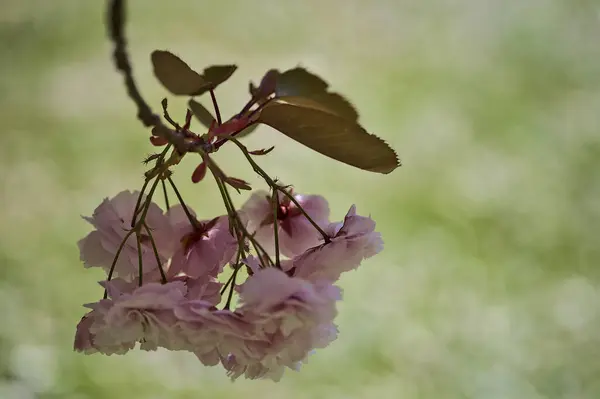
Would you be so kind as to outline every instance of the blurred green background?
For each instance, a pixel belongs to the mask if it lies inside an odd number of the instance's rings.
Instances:
[[[104,1],[60,0],[3,0],[0,15],[0,370],[0,398],[362,398],[600,398],[600,96],[600,4],[596,1],[520,0],[241,1],[130,1],[128,33],[137,82],[156,110],[166,93],[153,78],[148,54],[154,49],[171,49],[198,69],[214,63],[237,63],[241,68],[217,93],[226,115],[237,111],[246,101],[248,80],[258,81],[266,69],[306,66],[356,103],[364,127],[386,139],[399,153],[405,166],[386,176],[364,172],[325,158],[264,127],[245,141],[254,149],[276,145],[276,151],[259,160],[266,170],[305,193],[320,193],[329,199],[335,220],[341,219],[351,204],[375,219],[387,245],[384,252],[341,280],[345,298],[338,319],[341,334],[331,346],[311,357],[300,373],[288,372],[281,383],[239,380],[232,384],[220,368],[203,368],[191,354],[133,352],[125,356],[85,356],[71,351],[75,327],[85,310],[80,305],[100,299],[99,271],[83,270],[75,242],[91,230],[79,215],[90,215],[103,198],[141,185],[142,159],[152,148],[110,60],[110,45],[104,34]],[[188,180],[196,159],[184,161],[175,177],[186,199],[202,217],[224,212],[210,180],[194,186]],[[226,147],[216,156],[224,170],[260,185],[237,151]],[[171,99],[171,112],[181,120],[184,114],[183,101]]]

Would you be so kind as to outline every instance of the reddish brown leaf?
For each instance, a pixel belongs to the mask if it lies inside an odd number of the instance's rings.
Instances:
[[[221,65],[211,66],[207,68],[200,74],[192,69],[185,62],[175,55],[167,51],[159,50],[155,50],[151,55],[154,73],[157,78],[168,91],[175,95],[184,95],[195,96],[203,94],[207,91],[215,88],[220,84],[227,80],[236,70],[238,66],[232,65]]]
[[[259,86],[255,87],[251,82],[250,85],[250,94],[255,98],[266,98],[275,92],[277,85],[277,80],[280,73],[277,69],[271,69],[264,75]]]
[[[240,139],[247,136],[252,133],[258,128],[258,124],[256,123],[254,123],[243,130],[239,133],[234,136],[238,139]]]
[[[210,111],[200,103],[192,99],[189,99],[188,106],[198,121],[203,124],[206,128],[210,128],[215,119]]]
[[[296,67],[280,74],[277,78],[276,88],[275,92],[278,97],[295,96],[299,96],[312,99],[341,117],[354,121],[358,121],[358,113],[352,104],[340,94],[328,91],[329,86],[323,79],[316,75],[309,72],[305,69],[300,67]]]
[[[247,127],[250,122],[249,118],[247,116],[243,116],[239,118],[234,118],[220,125],[212,127],[209,134],[216,136],[223,135],[227,136],[242,130]]]
[[[204,69],[203,74],[204,79],[210,84],[209,89],[213,89],[230,78],[237,69],[237,65],[214,65],[216,66],[211,66]],[[199,95],[199,93],[195,95]]]
[[[344,118],[310,98],[298,97],[283,97],[270,101],[260,112],[258,121],[274,128],[293,139],[324,155],[350,165],[369,171],[388,174],[400,165],[396,153],[382,139],[365,131],[357,122]]]
[[[176,95],[192,95],[200,90],[207,85],[206,79],[193,70],[183,61],[178,57],[167,51],[156,50],[151,55],[151,60],[153,65],[154,73],[157,78],[167,90]]]

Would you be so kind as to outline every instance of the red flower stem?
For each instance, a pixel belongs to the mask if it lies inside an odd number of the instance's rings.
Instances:
[[[214,109],[215,110],[216,118],[218,125],[222,125],[222,121],[218,104],[213,89],[210,89],[210,94]]]

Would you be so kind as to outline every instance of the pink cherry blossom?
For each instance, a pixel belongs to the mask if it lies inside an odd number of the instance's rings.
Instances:
[[[282,365],[276,365],[270,368],[257,361],[246,365],[238,363],[237,359],[235,355],[230,354],[220,360],[223,366],[227,371],[227,376],[234,380],[244,375],[246,379],[260,379],[267,378],[277,382],[282,378],[286,367]]]
[[[383,242],[380,233],[374,231],[375,223],[371,218],[357,215],[354,204],[348,212],[343,222],[330,224],[325,231],[332,241],[310,249],[286,263],[281,265],[283,269],[290,272],[293,276],[313,281],[324,280],[332,282],[337,280],[342,273],[357,268],[363,260],[380,252],[383,248]]]
[[[277,214],[278,233],[280,254],[290,257],[300,254],[309,248],[319,244],[320,234],[294,203],[288,198],[279,193],[279,208]],[[274,212],[270,195],[264,191],[258,191],[252,195],[242,207],[242,212],[247,221],[247,228],[250,233],[255,233],[255,239],[271,254],[275,252],[274,239]],[[321,227],[329,225],[329,207],[327,202],[322,196],[314,195],[305,195],[295,194],[294,197],[314,222]]]
[[[92,309],[81,321],[76,334],[75,349],[88,353],[96,351],[110,355],[115,353],[122,354],[133,348],[137,342],[141,343],[141,349],[152,350],[162,347],[173,350],[185,349],[185,342],[176,333],[173,327],[177,320],[174,314],[175,307],[185,300],[186,287],[182,281],[171,282],[166,284],[154,283],[149,283],[135,289],[131,292],[123,292],[122,289],[130,289],[132,284],[121,281],[105,283],[110,299],[104,299],[96,303],[84,305]]]
[[[191,300],[200,300],[216,306],[221,300],[221,296],[220,292],[223,284],[212,277],[208,276],[204,276],[196,279],[185,275],[179,275],[171,279],[171,281],[182,281],[186,286],[186,299]]]
[[[198,300],[191,300],[181,303],[175,310],[175,314],[178,320],[176,327],[180,334],[188,343],[189,350],[195,353],[199,360],[204,364],[209,366],[216,365],[225,354],[243,347],[244,340],[251,340],[254,335],[254,327],[242,319],[240,315],[229,310],[218,310],[209,302]]]
[[[131,229],[131,222],[139,192],[123,191],[113,198],[104,200],[95,210],[92,217],[83,217],[94,226],[95,230],[78,242],[80,257],[86,267],[102,267],[109,272],[118,249],[126,235]],[[168,220],[159,206],[151,201],[146,215],[145,222],[151,232],[157,247],[161,264],[165,264],[173,250],[173,241]],[[114,276],[132,280],[138,275],[139,271],[137,242],[135,234],[131,234],[126,241],[115,265]],[[143,271],[148,272],[159,267],[153,250],[149,234],[142,228],[141,237],[142,249]]]
[[[211,220],[197,221],[197,228],[193,227],[181,208],[175,207],[168,212],[172,227],[179,243],[171,262],[170,273],[184,273],[191,278],[199,278],[207,276],[215,277],[222,271],[224,266],[235,256],[238,246],[237,241],[229,231],[229,221],[227,216],[221,216]]]
[[[129,342],[125,343],[121,342],[99,346],[95,342],[95,334],[90,331],[104,325],[104,314],[112,305],[112,301],[108,299],[103,299],[98,302],[91,304],[84,305],[84,306],[93,309],[82,317],[77,326],[74,344],[74,350],[88,354],[96,353],[100,352],[108,355],[115,354],[124,354],[135,347],[135,342]]]
[[[340,299],[340,290],[333,285],[321,283],[316,284],[300,279],[290,277],[278,269],[271,267],[259,270],[243,284],[240,294],[241,307],[236,310],[244,320],[254,326],[254,339],[244,341],[246,350],[231,350],[229,354],[234,358],[228,358],[224,365],[234,378],[243,372],[248,377],[267,375],[279,378],[283,367],[297,369],[298,363],[304,361],[310,352],[317,347],[324,347],[335,338],[333,320],[336,315],[335,302]]]

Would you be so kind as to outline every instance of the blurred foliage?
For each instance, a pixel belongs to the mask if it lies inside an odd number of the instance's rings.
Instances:
[[[351,204],[376,219],[387,246],[382,254],[341,280],[346,296],[340,307],[340,336],[332,346],[315,354],[300,373],[288,373],[280,384],[262,381],[230,383],[220,369],[203,368],[189,353],[134,353],[122,357],[85,356],[71,352],[75,325],[85,310],[80,305],[100,298],[99,271],[82,270],[75,242],[90,230],[78,215],[90,214],[103,197],[141,186],[142,158],[152,149],[109,59],[110,48],[103,31],[103,2],[72,0],[4,0],[0,17],[0,167],[0,315],[0,398],[226,398],[239,396],[269,398],[596,398],[600,396],[600,234],[600,78],[600,6],[594,1],[531,0],[527,1],[427,0],[263,2],[181,0],[174,2],[130,0],[128,34],[138,83],[156,111],[165,92],[152,76],[149,54],[154,48],[169,48],[194,65],[235,63],[241,67],[217,92],[226,114],[235,112],[246,100],[248,80],[257,80],[268,68],[288,69],[301,64],[328,80],[332,89],[350,98],[361,113],[361,123],[396,148],[404,165],[388,176],[375,175],[327,159],[264,126],[246,140],[251,148],[277,147],[260,162],[265,169],[301,192],[325,194],[330,200],[334,218],[340,219]],[[185,196],[199,214],[208,217],[224,211],[209,181],[188,185],[196,160],[184,161],[176,177]],[[235,148],[225,148],[217,156],[226,171],[260,185]],[[185,103],[169,99],[172,116],[183,119]]]

